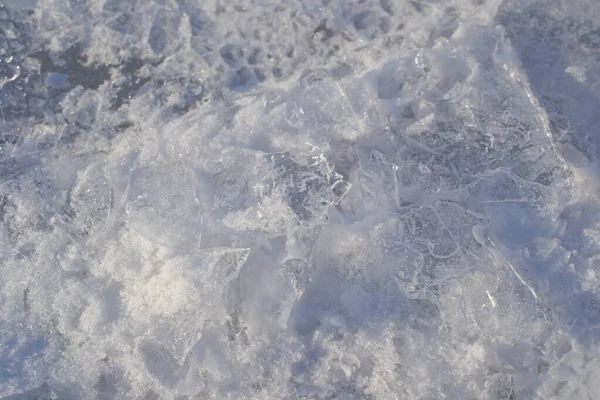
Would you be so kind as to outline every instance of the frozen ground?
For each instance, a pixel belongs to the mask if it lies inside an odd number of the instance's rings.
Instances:
[[[600,4],[597,0],[139,0],[1,0],[0,27],[0,398],[11,399],[529,399],[592,400],[600,398]]]

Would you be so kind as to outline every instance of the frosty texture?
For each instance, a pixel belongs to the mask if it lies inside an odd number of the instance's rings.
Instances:
[[[600,391],[598,380],[600,324],[600,215],[597,159],[600,155],[600,8],[595,1],[442,1],[334,0],[236,1],[8,0],[0,8],[0,398],[12,399],[594,399]]]

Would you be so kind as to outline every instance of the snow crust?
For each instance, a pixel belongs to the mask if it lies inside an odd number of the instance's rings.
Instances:
[[[594,0],[417,0],[234,0],[230,1],[154,0],[3,0],[0,11],[0,399],[596,399],[600,390],[600,243],[600,3]]]

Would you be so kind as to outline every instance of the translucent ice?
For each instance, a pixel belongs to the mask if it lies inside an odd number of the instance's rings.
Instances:
[[[598,391],[600,320],[600,216],[598,179],[600,86],[600,9],[597,1],[339,0],[262,0],[258,1],[118,0],[5,1],[0,7],[0,399],[595,399]]]

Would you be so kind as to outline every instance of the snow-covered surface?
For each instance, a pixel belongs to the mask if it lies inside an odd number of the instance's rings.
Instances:
[[[590,0],[2,0],[0,12],[0,398],[19,399],[600,399],[600,1]]]

